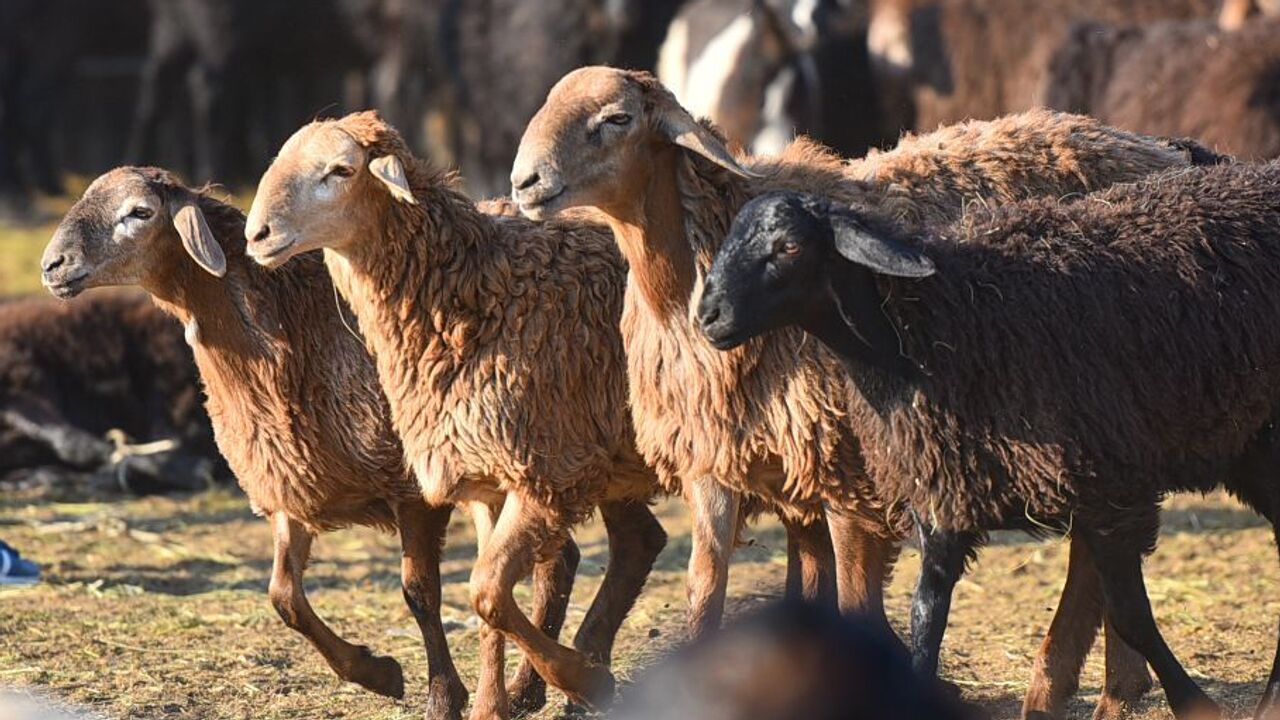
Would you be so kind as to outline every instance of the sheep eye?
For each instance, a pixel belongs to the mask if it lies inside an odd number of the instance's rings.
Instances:
[[[797,256],[801,251],[800,244],[792,240],[784,240],[777,243],[774,250],[776,255],[791,256]]]
[[[143,220],[149,219],[154,216],[154,211],[147,207],[143,206],[137,206],[130,211],[127,217]]]
[[[604,122],[610,124],[620,126],[624,126],[630,123],[632,119],[631,115],[626,113],[617,113],[607,116],[604,120]]]
[[[349,178],[355,174],[354,168],[346,165],[339,164],[333,166],[327,171],[326,176],[327,177]]]

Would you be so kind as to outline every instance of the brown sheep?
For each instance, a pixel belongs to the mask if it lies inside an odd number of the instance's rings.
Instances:
[[[698,123],[648,74],[597,67],[574,71],[557,85],[527,129],[511,175],[516,198],[526,213],[539,218],[573,206],[593,206],[607,218],[631,270],[622,326],[628,356],[632,409],[640,451],[670,485],[712,477],[734,492],[757,495],[801,513],[819,512],[826,503],[838,562],[840,603],[847,609],[863,607],[883,617],[881,587],[896,553],[896,534],[864,473],[841,375],[829,354],[795,330],[755,341],[730,353],[717,353],[702,339],[691,313],[702,279],[738,208],[753,196],[772,190],[799,189],[884,206],[898,216],[942,221],[959,216],[970,201],[1004,202],[1031,196],[1061,196],[1136,179],[1155,171],[1191,162],[1183,147],[1110,129],[1088,118],[1038,111],[986,123],[971,123],[904,140],[899,149],[848,163],[802,138],[775,158],[738,158],[713,129]],[[1082,588],[1063,607],[1080,606],[1080,620],[1066,619],[1067,638],[1045,642],[1046,661],[1033,685],[1037,704],[1062,703],[1070,694],[1087,645],[1076,638],[1092,633],[1101,619],[1090,588]],[[945,623],[945,607],[938,607],[912,640],[929,651],[934,664]],[[695,503],[691,509],[696,519],[717,514]],[[727,555],[706,561],[727,574]],[[1129,665],[1136,676],[1146,676],[1140,661]],[[1145,689],[1136,678],[1117,687]],[[1052,659],[1057,650],[1070,655],[1063,663]],[[926,592],[949,595],[949,587],[936,587]],[[728,547],[727,537],[707,547]]]
[[[708,274],[698,316],[710,342],[725,350],[771,329],[801,326],[839,356],[852,382],[849,394],[868,469],[883,491],[920,509],[934,531],[962,543],[974,532],[1014,523],[1072,529],[1088,549],[1101,579],[1107,614],[1118,632],[1152,664],[1177,718],[1218,718],[1219,710],[1179,663],[1156,627],[1142,578],[1142,557],[1156,545],[1160,500],[1169,493],[1226,489],[1269,520],[1280,536],[1280,485],[1274,470],[1280,457],[1280,327],[1280,162],[1175,170],[1097,193],[1072,204],[1044,197],[973,212],[955,223],[907,228],[878,210],[796,193],[770,193],[744,205]],[[1273,718],[1280,707],[1280,657],[1277,652],[1255,718]]]
[[[1164,19],[1211,18],[1222,0],[872,0],[869,44],[879,81],[892,97],[909,97],[909,108],[899,108],[899,114],[912,118],[913,127],[923,131],[968,119],[989,119],[1042,105],[1042,91],[1050,56],[1073,21],[1088,20],[1122,23],[1144,23]]]
[[[277,273],[268,273],[244,256],[243,213],[201,191],[188,189],[164,169],[126,167],[97,178],[63,220],[43,257],[44,281],[55,295],[66,298],[96,286],[140,285],[185,326],[205,387],[218,442],[256,511],[271,521],[275,536],[275,559],[270,585],[270,599],[286,624],[308,637],[339,676],[391,697],[404,695],[402,670],[395,659],[377,656],[336,636],[312,610],[301,581],[314,536],[350,524],[399,529],[404,553],[402,569],[405,599],[423,634],[430,668],[429,718],[459,718],[468,696],[452,664],[441,623],[439,560],[450,507],[425,505],[391,427],[389,408],[379,388],[374,366],[343,307],[318,256],[309,256]],[[551,617],[556,632],[563,619],[577,556],[574,551],[537,572],[536,613]],[[526,669],[522,702],[533,702],[542,693],[540,681]]]
[[[49,299],[28,298],[0,303],[0,472],[46,466],[83,470],[113,469],[119,481],[132,491],[205,487],[212,471],[226,472],[213,441],[213,429],[202,405],[196,369],[179,327],[142,294],[118,292],[62,303]],[[105,437],[116,430],[138,442],[177,441],[176,449],[153,456],[130,458],[118,463],[117,447]],[[90,343],[93,353],[83,350]]]
[[[1118,27],[1085,22],[1072,27],[1050,63],[1044,101],[1051,107],[1089,114],[1109,124],[1138,132],[1192,137],[1217,150],[1240,158],[1258,160],[1280,157],[1280,45],[1280,19],[1259,18],[1232,32],[1223,32],[1210,20]]]
[[[666,537],[645,502],[657,491],[653,473],[638,457],[626,410],[621,343],[615,326],[621,307],[621,262],[605,229],[578,222],[532,223],[522,218],[486,215],[454,188],[454,177],[433,170],[409,152],[399,134],[371,112],[304,126],[286,143],[262,179],[246,227],[250,254],[261,263],[275,267],[300,253],[319,248],[366,333],[391,410],[393,425],[425,496],[437,502],[471,502],[493,510],[476,514],[480,548],[471,579],[472,604],[489,629],[485,651],[501,657],[503,635],[515,641],[545,679],[576,701],[600,707],[612,699],[613,679],[607,668],[614,635],[641,588]],[[610,535],[610,563],[603,585],[575,640],[578,651],[560,645],[529,622],[512,597],[512,589],[537,559],[554,553],[572,528],[599,505]],[[473,716],[507,716],[500,674],[483,679]]]

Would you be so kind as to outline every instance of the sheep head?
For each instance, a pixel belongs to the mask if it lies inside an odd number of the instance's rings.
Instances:
[[[728,236],[712,264],[698,307],[699,325],[708,339],[717,349],[730,350],[756,335],[822,315],[821,307],[836,302],[846,320],[859,315],[862,308],[844,307],[848,298],[866,298],[873,307],[879,303],[874,297],[872,274],[916,278],[934,274],[934,264],[917,249],[899,241],[879,220],[833,206],[828,200],[809,195],[779,192],[763,195],[747,203],[734,219]],[[835,268],[856,267],[855,273],[833,274]]]
[[[297,254],[321,248],[341,249],[351,244],[378,221],[392,203],[417,204],[406,166],[413,163],[399,134],[372,112],[359,112],[338,120],[315,121],[301,128],[288,139],[260,181],[245,228],[247,254],[259,263],[274,268]]]
[[[168,279],[162,276],[172,271],[171,258],[184,253],[205,271],[220,277],[226,272],[226,255],[210,229],[200,205],[200,193],[186,187],[169,172],[155,168],[125,167],[107,172],[93,182],[60,223],[41,260],[43,283],[54,295],[66,299],[92,287],[135,284],[150,288]]]
[[[653,174],[653,158],[666,147],[675,146],[703,157],[735,174],[748,177],[753,174],[739,163],[716,132],[697,122],[651,74],[597,66],[582,68],[569,73],[552,88],[544,105],[533,117],[522,138],[512,172],[513,197],[526,215],[536,220],[570,206],[592,206],[616,217],[643,197]]]

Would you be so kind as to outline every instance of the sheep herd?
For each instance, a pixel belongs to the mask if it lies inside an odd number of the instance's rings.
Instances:
[[[122,167],[98,177],[61,222],[42,259],[44,286],[63,299],[100,286],[140,286],[182,324],[202,378],[219,449],[276,538],[269,598],[285,623],[307,637],[339,676],[390,697],[406,694],[400,664],[340,638],[312,611],[300,583],[315,535],[353,524],[399,531],[404,597],[421,630],[429,661],[428,718],[505,718],[541,707],[548,683],[588,709],[606,709],[616,692],[610,665],[613,642],[667,538],[648,505],[665,493],[683,498],[694,521],[687,585],[689,635],[710,636],[721,624],[731,557],[743,523],[766,511],[782,518],[788,537],[787,595],[859,614],[891,636],[882,593],[905,539],[918,540],[923,562],[911,612],[909,650],[915,672],[935,677],[953,588],[991,530],[1071,533],[1071,569],[1053,627],[1034,666],[1024,716],[1061,718],[1089,644],[1105,618],[1118,693],[1101,701],[1119,709],[1145,687],[1150,663],[1177,718],[1219,717],[1219,711],[1160,637],[1142,580],[1142,558],[1155,547],[1160,499],[1175,491],[1225,488],[1273,523],[1280,518],[1280,486],[1266,473],[1280,457],[1274,426],[1280,401],[1280,165],[1236,161],[1191,141],[1133,134],[1084,116],[1037,109],[903,137],[895,148],[850,160],[803,136],[772,154],[745,154],[647,72],[592,66],[564,75],[528,124],[511,165],[512,199],[476,203],[458,190],[458,177],[414,155],[398,131],[372,111],[308,123],[287,140],[261,179],[248,215],[161,168]],[[454,507],[469,511],[479,539],[469,596],[482,625],[478,686],[470,694],[454,667],[441,623],[440,566],[445,527]],[[571,531],[598,510],[609,534],[609,567],[571,647],[557,641],[579,557]],[[1272,670],[1257,717],[1280,713],[1280,664]],[[519,646],[525,662],[508,684],[503,663],[506,640]],[[533,576],[531,613],[514,602],[513,586]]]

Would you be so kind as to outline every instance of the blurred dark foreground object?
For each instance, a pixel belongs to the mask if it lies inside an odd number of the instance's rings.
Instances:
[[[833,609],[784,601],[742,621],[719,634],[681,650],[649,671],[626,697],[612,717],[617,720],[957,720],[963,716],[952,701],[912,671],[908,654],[897,641],[861,618],[843,618]]]
[[[132,293],[97,293],[69,302],[39,299],[16,300],[0,304],[0,479],[51,477],[65,471],[84,473],[132,494],[205,489],[216,476],[229,476],[213,442],[212,427],[203,405],[194,363],[180,325],[157,309],[145,296]]]

